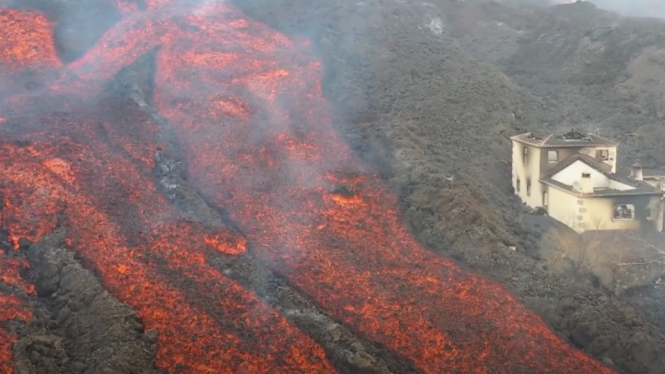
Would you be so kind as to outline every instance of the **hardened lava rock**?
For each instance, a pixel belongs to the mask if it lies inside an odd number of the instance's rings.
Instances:
[[[105,290],[93,272],[84,268],[73,253],[64,246],[64,231],[60,230],[23,250],[32,266],[26,275],[36,286],[38,301],[48,312],[46,320],[38,318],[30,322],[34,326],[43,326],[42,332],[37,331],[21,338],[14,348],[16,359],[15,372],[22,374],[73,373],[80,374],[159,373],[153,367],[157,335],[155,330],[144,331],[143,323],[132,309],[119,301]]]

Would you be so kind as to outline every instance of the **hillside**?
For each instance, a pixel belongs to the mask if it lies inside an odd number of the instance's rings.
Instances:
[[[665,69],[665,22],[655,19],[628,18],[596,8],[592,3],[582,2],[543,9],[533,8],[527,10],[500,6],[496,4],[470,3],[453,9],[449,18],[455,34],[468,51],[481,60],[490,61],[517,84],[528,90],[538,103],[534,110],[539,120],[529,128],[552,130],[570,126],[583,126],[590,131],[621,141],[619,161],[623,166],[639,161],[649,168],[657,168],[665,165],[665,158],[662,152],[665,136],[663,129],[665,118],[665,82],[663,76]]]

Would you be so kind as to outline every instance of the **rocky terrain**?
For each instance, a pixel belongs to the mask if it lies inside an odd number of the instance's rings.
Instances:
[[[337,1],[318,2],[303,0],[236,0],[236,4],[249,15],[289,35],[310,38],[325,67],[324,93],[335,108],[337,126],[357,152],[400,196],[403,212],[420,240],[432,250],[502,283],[530,308],[538,312],[558,334],[595,357],[625,373],[660,373],[665,362],[665,322],[659,300],[665,299],[656,275],[640,288],[618,294],[602,276],[617,271],[614,267],[586,268],[571,258],[562,260],[554,251],[565,249],[547,244],[546,236],[558,227],[544,217],[539,221],[526,217],[518,201],[512,196],[509,136],[526,131],[554,131],[573,126],[621,141],[619,161],[623,167],[639,160],[648,168],[665,166],[665,23],[655,19],[624,18],[585,2],[551,7],[512,2],[433,0],[423,4],[397,0]],[[93,21],[101,8],[72,1],[30,1],[28,6],[46,9],[60,20],[56,35],[63,59],[74,60],[111,24]],[[58,341],[45,336],[45,341],[21,341],[19,348],[31,344],[47,345],[58,360]],[[149,352],[152,337],[133,334],[132,345]],[[92,311],[79,323],[93,323],[104,318]],[[99,302],[117,309],[117,301],[102,294]],[[134,322],[130,316],[116,327],[131,330]],[[105,357],[94,357],[86,365],[102,365]],[[90,32],[83,34],[74,31],[82,25]],[[30,326],[43,335],[44,326]]]

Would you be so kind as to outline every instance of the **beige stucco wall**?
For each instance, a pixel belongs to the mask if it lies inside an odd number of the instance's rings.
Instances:
[[[566,185],[573,185],[574,181],[580,183],[582,173],[589,173],[594,188],[609,188],[622,191],[633,190],[636,188],[634,187],[611,179],[606,175],[592,168],[585,163],[579,160],[578,160],[552,176],[553,180],[560,182]]]
[[[549,201],[548,214],[553,218],[567,225],[579,233],[589,230],[631,230],[638,229],[643,225],[646,218],[637,216],[634,220],[613,220],[614,207],[617,202],[616,198],[579,198],[569,193],[556,188],[549,188]],[[648,204],[648,197],[645,202],[645,197],[636,197],[632,199],[623,197],[620,203],[634,204],[642,206]]]
[[[649,209],[651,214],[650,219],[654,225],[657,230],[662,232],[665,218],[664,213],[665,215],[665,205],[663,201],[660,197],[652,197],[649,203]]]
[[[657,178],[645,178],[644,181],[645,182],[661,190],[665,191],[665,182],[663,179]]]
[[[529,146],[519,142],[513,141],[512,162],[512,184],[515,191],[522,201],[532,208],[543,206],[543,186],[539,181],[540,177],[541,153],[541,149],[531,146]],[[528,148],[528,163],[524,166],[522,156],[524,147]],[[527,180],[531,179],[531,193],[527,196]],[[521,182],[521,187],[519,193],[517,190],[517,177]]]
[[[540,158],[541,162],[540,166],[541,170],[541,176],[546,174],[564,160],[578,153],[582,153],[591,157],[596,158],[596,152],[602,150],[607,150],[609,155],[610,159],[605,161],[599,159],[598,161],[605,163],[612,167],[612,173],[616,172],[616,164],[617,147],[597,147],[575,148],[543,148],[539,150],[541,154]],[[558,151],[558,163],[549,163],[548,158],[548,151]]]
[[[555,149],[547,148],[543,148],[539,150],[541,155],[540,160],[541,175],[547,174],[561,162],[570,157],[578,153],[579,148],[565,148]],[[558,151],[558,163],[549,163],[548,158],[548,151]]]
[[[596,158],[596,152],[600,150],[608,150],[609,160],[597,160],[612,166],[611,173],[616,173],[617,149],[616,145],[612,147],[590,147],[578,149],[579,153],[585,154],[591,157]]]

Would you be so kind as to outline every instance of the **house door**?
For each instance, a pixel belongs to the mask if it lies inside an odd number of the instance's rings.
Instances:
[[[547,191],[544,191],[542,195],[542,206],[547,207],[548,205],[548,195]]]

